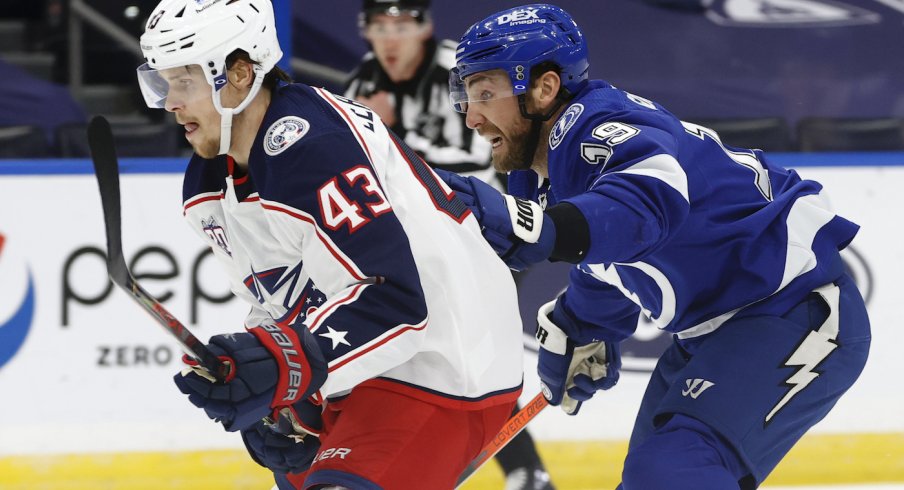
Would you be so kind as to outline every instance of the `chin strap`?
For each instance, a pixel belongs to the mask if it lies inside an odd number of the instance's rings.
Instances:
[[[219,111],[221,115],[220,148],[219,146],[218,155],[223,155],[228,153],[231,145],[231,133],[233,116],[237,112],[236,109],[230,108],[224,108]]]
[[[518,94],[519,109],[522,117],[531,121],[531,126],[528,138],[528,143],[523,156],[528,164],[525,168],[529,168],[532,165],[535,154],[539,144],[539,139],[542,123],[549,120],[562,106],[562,105],[570,100],[571,96],[566,91],[562,90],[556,95],[555,103],[546,114],[533,114],[528,112],[526,101],[526,94]]]
[[[254,70],[255,78],[247,96],[236,108],[224,108],[220,102],[220,91],[214,91],[213,100],[216,109],[221,116],[220,144],[218,152],[218,155],[223,155],[228,153],[231,145],[231,135],[234,115],[238,114],[246,108],[256,96],[260,90],[266,74],[262,70],[259,65],[255,65]]]

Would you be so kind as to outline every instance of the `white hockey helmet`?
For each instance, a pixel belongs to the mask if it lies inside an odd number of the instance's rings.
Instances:
[[[277,37],[271,0],[162,0],[154,10],[140,39],[140,46],[146,61],[137,71],[140,86],[146,103],[150,108],[164,108],[171,87],[159,72],[173,68],[197,66],[203,73],[210,91],[198,91],[212,95],[214,105],[223,118],[221,136],[220,155],[229,150],[232,115],[241,112],[257,94],[265,76],[276,64],[282,56]],[[254,63],[255,81],[248,96],[236,108],[222,108],[219,91],[226,83],[226,57],[238,49],[246,51]]]

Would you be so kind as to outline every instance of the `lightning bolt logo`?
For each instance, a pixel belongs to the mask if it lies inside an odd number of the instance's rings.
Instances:
[[[836,340],[838,333],[838,309],[839,289],[831,284],[820,288],[814,291],[820,294],[829,306],[830,312],[828,317],[818,330],[811,331],[783,364],[788,367],[800,366],[795,373],[784,382],[790,389],[765,417],[764,425],[768,425],[777,412],[821,374],[815,369],[839,346]]]

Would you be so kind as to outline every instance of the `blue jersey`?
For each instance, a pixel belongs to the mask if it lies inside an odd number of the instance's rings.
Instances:
[[[829,211],[817,182],[801,179],[797,173],[771,164],[759,150],[738,149],[723,144],[713,130],[679,120],[658,104],[594,80],[574,97],[552,128],[549,138],[548,180],[541,182],[534,171],[511,172],[508,189],[515,195],[532,199],[547,207],[566,201],[579,208],[590,228],[590,246],[581,263],[572,271],[568,289],[559,302],[573,322],[569,334],[577,343],[598,340],[620,341],[634,331],[639,310],[661,328],[688,339],[712,332],[729,319],[758,314],[783,314],[805,297],[808,292],[839,277],[844,272],[838,251],[850,243],[859,226]]]

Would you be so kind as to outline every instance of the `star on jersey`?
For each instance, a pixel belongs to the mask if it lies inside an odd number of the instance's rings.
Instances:
[[[332,342],[332,349],[336,349],[340,344],[351,346],[351,345],[344,337],[349,333],[346,331],[338,331],[327,325],[328,332],[319,334],[319,336],[329,338]]]

